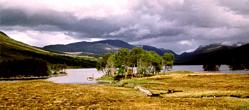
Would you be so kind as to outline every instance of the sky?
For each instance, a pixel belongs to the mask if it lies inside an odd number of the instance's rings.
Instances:
[[[53,44],[64,44],[81,41],[95,41],[107,39],[118,39],[137,45],[149,45],[172,50],[178,53],[186,51],[192,51],[200,46],[215,43],[230,44],[238,42],[249,42],[249,0],[0,0],[0,30],[6,33],[12,38],[34,46],[42,47],[43,46]]]

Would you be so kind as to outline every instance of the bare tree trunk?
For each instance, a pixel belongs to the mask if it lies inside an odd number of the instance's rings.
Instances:
[[[124,70],[125,74],[124,72],[125,76],[125,80],[127,77],[128,72],[128,68],[129,67],[125,66],[125,72]]]

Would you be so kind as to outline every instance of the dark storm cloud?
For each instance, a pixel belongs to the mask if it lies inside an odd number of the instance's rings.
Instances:
[[[76,19],[78,18],[69,13],[63,13],[49,10],[41,11],[37,13],[33,13],[31,14],[23,10],[17,9],[0,9],[0,26],[10,27],[14,27],[16,30],[15,26],[19,26],[18,28],[22,27],[23,26],[26,30],[28,26],[30,29],[34,29],[40,31],[70,31],[79,33],[76,35],[80,35],[82,34],[86,35],[87,34],[89,36],[81,36],[84,37],[93,37],[100,36],[106,33],[113,31],[118,28],[117,27],[117,26],[111,24],[108,20],[102,19],[87,18],[81,19]]]
[[[223,39],[224,41],[235,38],[242,40],[241,37],[248,41],[248,37],[243,37],[245,32],[248,32],[248,18],[237,19],[236,16],[233,16],[233,13],[227,12],[223,6],[219,6],[217,2],[213,3],[208,1],[186,0],[181,3],[166,3],[160,0],[153,2],[143,2],[138,6],[133,14],[135,23],[137,23],[132,26],[125,26],[127,27],[122,29],[127,31],[122,31],[121,29],[118,35],[116,36],[121,35],[126,37],[131,36],[131,40],[137,40],[154,38],[159,37],[171,37],[165,43],[172,41],[173,37],[182,36],[177,40],[200,39],[207,40],[210,44],[218,39]],[[242,30],[242,33],[236,30]],[[144,32],[141,37],[141,32]]]
[[[114,15],[107,15],[103,17],[89,16],[81,17],[77,16],[77,12],[68,12],[51,10],[46,8],[37,11],[31,12],[26,9],[15,7],[8,7],[0,8],[0,29],[27,30],[63,32],[65,35],[77,38],[100,38],[109,39],[107,38],[124,40],[136,44],[147,44],[159,47],[172,49],[177,52],[195,49],[200,45],[222,42],[233,42],[231,43],[242,41],[246,42],[249,41],[249,7],[248,9],[249,0],[233,1],[235,0],[136,0],[137,4],[129,8],[128,14]],[[133,4],[132,0],[129,4]],[[0,6],[4,4],[0,4]]]
[[[153,38],[147,40],[148,44],[155,45],[162,47],[169,47],[175,50],[186,50],[185,47],[191,48],[195,48],[201,45],[220,42],[232,42],[234,43],[240,41],[244,41],[248,42],[249,38],[248,34],[249,30],[249,21],[248,17],[244,16],[245,13],[241,14],[235,13],[226,8],[230,6],[224,6],[217,2],[213,1],[208,1],[186,0],[182,3],[174,5],[170,4],[162,5],[165,7],[160,7],[158,11],[153,10],[151,4],[144,4],[140,7],[144,7],[149,6],[146,8],[142,8],[144,9],[143,13],[150,12],[146,14],[162,16],[160,18],[161,21],[175,22],[171,27],[180,27],[180,29],[185,31],[179,31],[179,33],[172,36],[167,34],[161,35],[159,40],[155,40],[151,42]],[[187,41],[192,45],[187,45],[180,42]],[[249,1],[244,1],[246,5]],[[159,21],[156,25],[160,24]],[[163,4],[162,2],[158,4]]]

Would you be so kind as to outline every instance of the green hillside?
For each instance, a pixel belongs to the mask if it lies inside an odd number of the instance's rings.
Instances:
[[[68,66],[87,67],[95,67],[96,63],[96,59],[92,57],[84,56],[76,56],[65,54],[56,53],[43,50],[17,41],[12,39],[2,32],[0,32],[0,62],[7,61],[15,60],[32,59],[38,59],[43,60],[49,63],[50,64],[64,64]]]

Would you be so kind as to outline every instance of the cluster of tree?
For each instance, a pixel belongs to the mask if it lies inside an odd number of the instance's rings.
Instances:
[[[244,69],[249,70],[249,61],[248,63],[240,64],[230,64],[229,66],[230,70],[246,70]]]
[[[47,62],[43,60],[37,59],[24,59],[22,60],[12,60],[4,61],[0,63],[0,76],[3,77],[21,77],[40,76],[49,76],[51,73]]]
[[[249,63],[241,63],[243,64],[239,63],[237,64],[228,64],[230,70],[249,70]],[[206,71],[219,71],[220,66],[222,65],[218,64],[204,64],[203,66],[203,70]]]
[[[31,59],[12,60],[5,60],[1,62],[0,63],[0,77],[22,77],[39,76],[47,76],[57,74],[66,74],[65,71],[65,70],[67,67],[67,65],[63,64],[54,64],[48,63],[48,62],[44,60],[31,58]]]
[[[107,74],[105,75],[114,76],[121,75],[126,77],[133,76],[141,76],[152,75],[160,72],[163,68],[163,65],[165,70],[169,70],[172,68],[174,59],[174,55],[170,53],[167,53],[163,55],[163,57],[152,51],[146,51],[140,48],[133,48],[132,50],[124,49],[126,48],[121,48],[118,52],[114,53],[107,54],[100,59],[99,60],[97,64],[97,69],[102,71]]]
[[[219,69],[221,65],[219,64],[204,64],[203,67],[204,71],[219,71]]]
[[[66,74],[65,70],[67,67],[67,65],[63,64],[50,64],[50,66],[49,66],[51,71],[52,71],[53,74]]]
[[[230,70],[249,70],[249,63],[245,64],[230,64],[228,65]],[[221,65],[219,64],[204,64],[203,67],[204,71],[219,71],[219,69]]]

